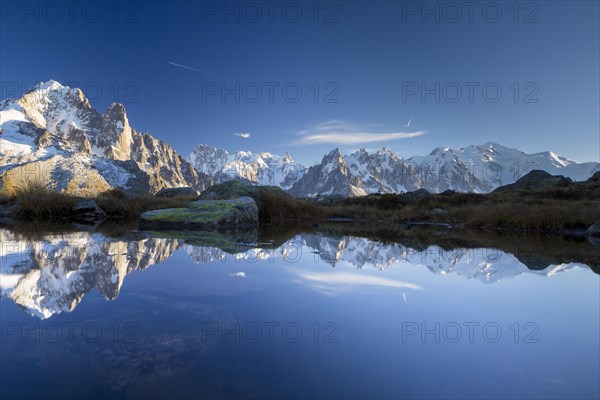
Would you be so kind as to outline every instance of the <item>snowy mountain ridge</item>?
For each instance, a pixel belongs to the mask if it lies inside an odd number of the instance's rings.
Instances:
[[[226,150],[205,145],[199,144],[192,151],[187,159],[198,171],[208,174],[217,184],[232,179],[242,179],[260,185],[272,185],[288,189],[305,174],[306,167],[294,161],[288,152],[283,156],[276,155],[266,152],[255,154],[243,150],[230,155]]]
[[[600,169],[600,164],[594,162],[578,163],[557,155],[552,152],[546,152],[530,154],[492,142],[481,145],[474,145],[458,149],[437,147],[427,156],[415,156],[404,159],[386,147],[374,153],[361,149],[349,155],[344,155],[336,148],[323,157],[321,163],[311,166],[303,177],[296,182],[289,191],[292,195],[301,196],[332,195],[359,196],[374,193],[397,193],[417,190],[423,188],[435,194],[448,190],[462,192],[488,193],[500,186],[513,183],[532,170],[543,170],[553,175],[563,175],[577,181],[586,180]]]

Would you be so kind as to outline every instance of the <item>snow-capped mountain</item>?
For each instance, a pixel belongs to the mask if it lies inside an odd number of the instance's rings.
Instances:
[[[260,185],[273,185],[288,189],[305,174],[306,167],[294,161],[288,152],[283,156],[276,155],[265,152],[255,154],[251,152],[239,151],[233,154],[229,154],[226,150],[205,145],[199,144],[192,151],[188,157],[188,161],[199,171],[212,177],[215,183],[221,183],[228,180],[241,179]]]
[[[154,192],[164,187],[190,186],[200,191],[212,182],[207,176],[199,173],[166,143],[156,139],[149,134],[136,131],[130,126],[125,109],[121,104],[113,103],[104,114],[95,111],[80,89],[67,87],[53,80],[37,85],[19,99],[5,99],[0,104],[0,173],[3,181],[8,177],[17,183],[27,180],[37,180],[56,190],[86,195],[116,187]]]
[[[346,196],[358,196],[373,193],[395,193],[417,190],[423,188],[436,194],[448,189],[463,192],[487,193],[502,185],[513,183],[532,170],[543,170],[553,175],[563,175],[577,181],[586,180],[595,172],[600,170],[600,164],[595,162],[579,163],[567,159],[550,152],[528,154],[516,149],[506,147],[496,143],[488,143],[481,145],[457,149],[436,147],[429,155],[412,157],[404,159],[388,149],[384,148],[374,153],[369,153],[364,148],[344,157],[337,148],[326,154],[320,163],[310,167],[304,175],[288,191],[295,196],[311,196],[336,194]]]

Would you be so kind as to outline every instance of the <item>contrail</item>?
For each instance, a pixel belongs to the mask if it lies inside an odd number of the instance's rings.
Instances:
[[[184,65],[175,63],[168,61],[168,64],[184,68],[192,70],[198,72],[209,74],[211,74],[210,72],[198,69]]]

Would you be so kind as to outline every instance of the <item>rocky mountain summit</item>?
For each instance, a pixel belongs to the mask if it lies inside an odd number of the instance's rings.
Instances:
[[[19,99],[5,99],[0,104],[0,176],[3,182],[8,179],[17,184],[34,181],[55,190],[82,195],[90,195],[116,187],[132,190],[155,192],[166,187],[188,186],[200,191],[213,182],[207,175],[200,173],[168,144],[155,138],[148,133],[139,132],[131,127],[124,106],[113,102],[103,115],[94,109],[80,89],[64,86],[54,80],[38,84]]]

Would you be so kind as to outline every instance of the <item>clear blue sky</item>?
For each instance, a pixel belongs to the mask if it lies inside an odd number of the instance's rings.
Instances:
[[[297,159],[310,165],[338,143],[344,152],[363,147],[373,149],[387,146],[404,156],[429,153],[435,146],[462,146],[493,141],[530,152],[552,150],[578,161],[598,161],[600,152],[599,33],[600,10],[598,1],[551,1],[521,2],[516,10],[513,1],[475,2],[472,10],[463,3],[387,1],[283,2],[271,7],[264,2],[229,2],[225,11],[221,2],[78,2],[73,8],[62,2],[2,2],[0,12],[0,77],[3,97],[11,96],[15,84],[27,88],[39,81],[78,82],[101,112],[115,99],[125,103],[132,126],[167,141],[185,156],[197,142],[237,150],[289,152]],[[503,94],[493,103],[498,87]],[[297,88],[303,91],[295,103]],[[248,139],[236,134],[251,133]]]

